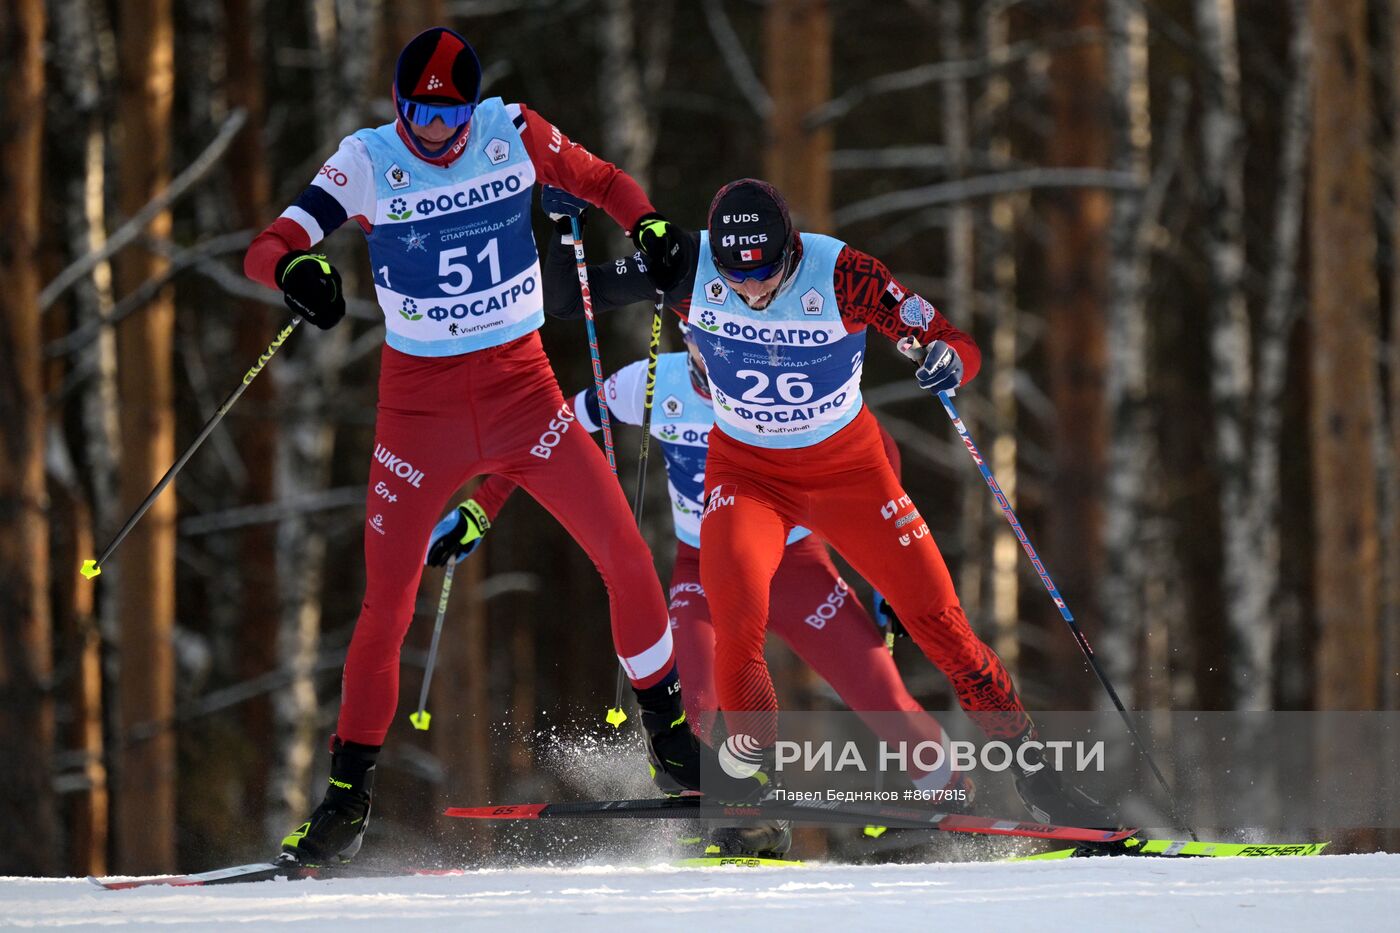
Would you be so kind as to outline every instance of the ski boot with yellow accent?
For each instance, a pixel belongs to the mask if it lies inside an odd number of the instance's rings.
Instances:
[[[279,860],[305,866],[350,861],[360,849],[369,818],[376,757],[381,747],[342,741],[339,737],[331,737],[332,767],[326,796],[308,820],[283,839]]]
[[[634,688],[641,714],[641,722],[647,737],[646,746],[651,778],[665,796],[678,796],[700,790],[700,745],[689,725],[682,701],[678,672],[674,665],[669,673],[653,686],[645,688]]]

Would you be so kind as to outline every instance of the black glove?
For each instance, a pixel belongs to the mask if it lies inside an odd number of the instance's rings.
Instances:
[[[887,637],[887,645],[892,646],[892,638],[908,636],[908,632],[890,604],[879,591],[874,591],[873,604],[875,620],[877,624],[884,632]]]
[[[540,206],[555,223],[556,230],[562,235],[572,236],[572,218],[577,216],[581,228],[586,220],[586,213],[590,203],[562,189],[552,186],[546,185],[541,187]]]
[[[683,230],[657,213],[651,213],[639,219],[633,234],[633,241],[641,255],[647,276],[659,291],[668,292],[679,284],[685,276],[683,240],[685,235]]]
[[[431,533],[424,564],[431,566],[441,566],[459,561],[472,553],[478,546],[491,524],[484,510],[475,500],[469,498],[439,521]]]
[[[298,249],[285,255],[278,262],[275,272],[275,280],[283,291],[285,303],[293,312],[323,330],[331,328],[342,319],[347,311],[339,272],[329,263],[324,255]]]

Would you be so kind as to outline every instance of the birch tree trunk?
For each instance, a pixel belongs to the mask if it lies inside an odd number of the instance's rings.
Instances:
[[[946,294],[935,299],[965,331],[974,332],[977,311],[974,288],[974,215],[971,203],[959,200],[950,206],[945,234],[945,262]],[[975,626],[982,620],[988,564],[985,545],[988,539],[988,504],[985,491],[971,484],[962,484],[961,533],[963,556],[959,570],[958,598]],[[958,182],[966,176],[969,157],[969,111],[967,87],[962,76],[953,76],[941,83],[941,134],[948,161],[948,182]],[[962,5],[960,0],[942,0],[937,10],[938,56],[942,61],[958,61],[964,57],[962,37]],[[968,405],[960,412],[973,434],[979,433],[979,425]]]
[[[1374,709],[1380,697],[1379,635],[1379,556],[1373,440],[1377,387],[1373,355],[1378,314],[1370,150],[1371,100],[1365,0],[1310,0],[1316,55],[1309,218],[1312,263],[1310,297],[1311,427],[1315,534],[1314,574],[1318,638],[1316,707],[1322,709]]]
[[[322,623],[321,599],[327,567],[327,543],[324,530],[313,516],[297,515],[283,522],[278,531],[278,553],[298,555],[296,576],[283,581],[281,626],[277,644],[281,666],[290,673],[290,685],[278,696],[276,706],[277,734],[281,739],[279,762],[274,775],[265,825],[269,834],[277,835],[308,814],[314,801],[308,796],[313,768],[329,766],[328,758],[317,754],[325,745],[320,730],[316,678]],[[342,385],[341,366],[352,335],[350,320],[330,332],[315,335],[278,370],[278,385],[296,385],[300,417],[293,418],[280,439],[276,488],[288,499],[322,490],[329,484],[336,433],[334,420],[309,416],[323,411]],[[326,154],[359,120],[365,95],[370,91],[367,71],[372,58],[374,23],[378,21],[380,4],[311,0],[311,28],[323,61],[341,63],[333,78],[320,84],[316,103],[324,121],[319,129]],[[353,294],[358,270],[338,260],[347,294]],[[338,244],[326,244],[335,258]]]
[[[983,356],[988,369],[992,439],[990,451],[993,472],[1009,501],[1017,502],[1018,466],[1016,381],[1019,340],[1017,320],[1017,264],[1013,247],[1018,211],[1024,203],[1024,195],[1000,195],[989,199],[983,223],[977,234],[979,276],[991,292],[990,353]],[[989,612],[993,633],[992,646],[1013,676],[1017,676],[1019,656],[1019,575],[1023,555],[1016,538],[1005,529],[977,489],[984,519],[992,521]],[[1012,142],[1006,130],[1012,96],[1011,83],[1004,71],[995,71],[986,82],[978,110],[983,123],[988,127],[983,147],[997,162],[1008,163],[1012,157]],[[1005,4],[981,4],[978,23],[980,54],[989,61],[1004,55],[1009,43],[1009,14]]]
[[[1210,390],[1223,543],[1222,593],[1230,639],[1232,706],[1257,710],[1269,707],[1271,695],[1268,668],[1273,642],[1273,620],[1267,617],[1268,596],[1260,576],[1257,546],[1244,519],[1248,490],[1248,417],[1253,352],[1244,288],[1244,128],[1240,108],[1240,76],[1234,0],[1197,0],[1195,14],[1207,71],[1203,81],[1202,180],[1205,203],[1205,249],[1211,274],[1210,327]]]
[[[1281,500],[1281,470],[1283,446],[1290,441],[1284,434],[1283,416],[1288,364],[1288,344],[1304,302],[1297,288],[1311,123],[1313,65],[1312,60],[1312,34],[1306,0],[1288,0],[1292,26],[1287,74],[1291,76],[1283,107],[1283,125],[1279,148],[1279,181],[1274,202],[1273,238],[1274,253],[1269,275],[1267,297],[1257,341],[1258,370],[1255,388],[1252,442],[1249,457],[1249,497],[1245,520],[1254,544],[1262,613],[1281,620],[1267,633],[1276,644],[1282,633],[1280,524],[1284,519]],[[1284,665],[1283,676],[1295,676]]]
[[[0,215],[6,218],[7,231],[0,239],[0,279],[6,283],[0,303],[0,475],[0,732],[6,752],[0,756],[0,816],[7,828],[7,842],[0,849],[0,874],[49,874],[56,871],[59,837],[53,792],[54,716],[52,693],[52,623],[49,596],[49,544],[44,456],[45,408],[42,385],[42,340],[38,305],[42,135],[44,107],[43,42],[46,16],[42,0],[19,0],[0,9]]]
[[[1148,396],[1148,340],[1146,290],[1149,272],[1147,245],[1139,236],[1147,187],[1150,180],[1151,119],[1148,79],[1148,32],[1145,12],[1129,0],[1109,0],[1106,11],[1108,55],[1107,63],[1113,110],[1113,169],[1133,176],[1141,186],[1140,192],[1115,192],[1110,231],[1111,264],[1109,273],[1107,403],[1112,428],[1104,509],[1107,564],[1101,592],[1104,610],[1103,656],[1126,705],[1135,705],[1135,669],[1149,612],[1145,548],[1148,480],[1153,446]]]
[[[1045,556],[1062,593],[1091,640],[1097,636],[1103,618],[1098,605],[1098,585],[1105,565],[1102,507],[1108,444],[1108,419],[1105,398],[1108,235],[1112,207],[1107,190],[1084,187],[1045,194],[1047,238],[1046,350],[1049,392],[1057,413],[1051,445],[1055,467]],[[1049,91],[1052,126],[1048,143],[1050,164],[1059,167],[1106,167],[1109,155],[1107,80],[1104,45],[1096,43],[1055,51],[1051,62]],[[1046,20],[1056,30],[1104,29],[1104,0],[1065,0],[1054,5]],[[1076,671],[1082,666],[1072,639],[1056,632],[1049,641],[1051,662],[1055,670]],[[1061,677],[1057,698],[1067,709],[1085,697],[1084,680]]]
[[[173,487],[158,499],[128,537],[118,557],[120,572],[117,581],[121,635],[121,671],[118,693],[121,727],[121,766],[117,796],[117,870],[136,873],[169,871],[175,867],[175,770],[173,630],[176,498]],[[169,183],[170,119],[173,96],[173,28],[170,0],[144,0],[123,5],[120,27],[121,211],[130,217]],[[120,485],[121,512],[133,511],[175,459],[172,348],[175,309],[168,286],[140,311],[118,324],[120,415],[123,445]],[[163,274],[168,262],[159,255],[135,244],[123,253],[117,265],[118,291],[128,295],[148,279]],[[154,218],[148,233],[158,239],[169,239],[172,219],[167,209]]]

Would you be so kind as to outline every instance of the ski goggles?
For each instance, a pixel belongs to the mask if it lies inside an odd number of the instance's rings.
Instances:
[[[724,278],[733,283],[740,283],[751,280],[766,280],[780,271],[786,260],[786,255],[772,262],[748,269],[730,269],[723,266],[717,260],[712,257],[715,267]]]
[[[466,124],[470,119],[476,105],[471,103],[465,104],[434,104],[402,99],[398,102],[401,115],[409,123],[420,126],[426,126],[439,117],[447,127],[456,127]]]

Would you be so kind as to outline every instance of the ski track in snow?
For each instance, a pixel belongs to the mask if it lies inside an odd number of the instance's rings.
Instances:
[[[0,878],[0,928],[58,930],[97,929],[349,931],[411,928],[416,933],[437,930],[584,931],[685,930],[692,924],[732,931],[800,930],[806,933],[879,929],[1086,931],[1111,928],[1142,930],[1396,930],[1400,904],[1400,855],[1377,854],[1307,858],[1157,859],[1099,859],[1052,862],[854,866],[813,864],[765,869],[645,867],[524,868],[474,871],[464,876],[283,881],[195,888],[103,891],[80,879]]]

